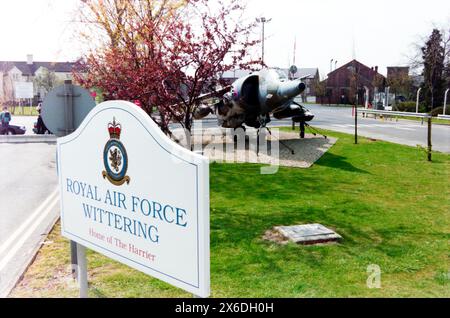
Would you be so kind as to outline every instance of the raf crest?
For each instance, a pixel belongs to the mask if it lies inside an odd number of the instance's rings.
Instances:
[[[105,170],[102,174],[104,178],[109,180],[113,184],[117,186],[121,186],[126,182],[128,185],[130,182],[130,178],[126,174],[128,167],[128,159],[126,150],[120,139],[122,131],[122,127],[120,123],[116,122],[116,118],[113,118],[113,122],[108,124],[107,128],[110,136],[110,140],[106,143],[103,154],[103,159]]]

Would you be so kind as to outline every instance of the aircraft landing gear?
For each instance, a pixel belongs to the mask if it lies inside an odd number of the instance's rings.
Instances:
[[[257,154],[259,157],[259,144],[260,130],[266,128],[269,133],[271,136],[275,138],[272,134],[271,130],[267,127],[265,126],[258,129],[257,134]],[[293,156],[295,154],[294,150],[283,142],[282,140],[278,139],[279,143],[289,150]]]
[[[305,137],[305,128],[306,122],[302,121],[300,123],[300,138],[304,139]]]
[[[238,134],[237,136],[236,131],[237,129],[241,129],[243,130],[245,137],[245,142],[247,143],[249,138],[245,133],[246,133],[246,129],[245,126],[241,126],[237,128],[234,128],[234,138],[233,138],[234,140],[235,146],[238,141]]]
[[[305,129],[305,126],[309,128],[310,129],[312,134],[315,136],[317,136],[317,134],[321,135],[325,139],[327,139],[327,136],[321,133],[316,129],[312,127],[308,124],[305,121],[304,123],[304,128],[302,129]],[[304,130],[303,132],[303,137],[300,138],[304,138]],[[302,136],[301,133],[300,131],[300,136]],[[301,131],[301,128],[300,129]]]

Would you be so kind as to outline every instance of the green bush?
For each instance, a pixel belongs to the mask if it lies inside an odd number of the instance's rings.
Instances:
[[[402,102],[397,104],[396,106],[398,110],[398,111],[411,112],[416,112],[416,102],[410,101],[406,101],[408,102]],[[426,112],[426,108],[423,104],[419,104],[419,111],[420,113],[424,113]]]

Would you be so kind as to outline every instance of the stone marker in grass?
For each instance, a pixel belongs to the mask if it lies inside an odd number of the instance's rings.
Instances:
[[[287,239],[295,243],[308,245],[313,244],[326,243],[339,241],[342,237],[340,235],[333,231],[320,224],[304,224],[306,225],[285,226],[281,226],[275,227],[276,232],[277,231]]]

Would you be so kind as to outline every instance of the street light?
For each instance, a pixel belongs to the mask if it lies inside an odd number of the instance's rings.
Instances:
[[[419,103],[420,93],[422,89],[423,88],[419,88],[417,92],[416,105],[416,113],[419,113]]]
[[[443,111],[443,115],[446,115],[446,109],[447,99],[448,93],[450,90],[450,89],[447,89],[445,92],[444,102]]]
[[[264,55],[265,47],[264,49],[265,41],[265,23],[267,23],[271,21],[273,19],[266,19],[265,17],[261,17],[256,19],[257,22],[262,23],[262,54],[261,67],[264,67]]]

